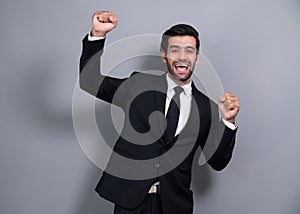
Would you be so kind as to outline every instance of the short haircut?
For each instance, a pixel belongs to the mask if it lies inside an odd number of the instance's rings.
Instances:
[[[168,41],[170,37],[179,36],[190,36],[194,37],[196,41],[196,45],[197,53],[199,52],[200,44],[199,34],[197,30],[193,27],[191,25],[185,24],[178,24],[171,27],[171,28],[167,30],[163,33],[161,43],[160,50],[165,52],[167,55]]]

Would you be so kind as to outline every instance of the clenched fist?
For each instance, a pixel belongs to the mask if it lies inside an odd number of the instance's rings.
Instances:
[[[234,95],[229,93],[225,93],[224,96],[220,96],[218,102],[219,109],[222,115],[223,119],[224,119],[232,123],[235,123],[235,118],[237,115],[240,107],[240,103],[238,97]]]
[[[91,36],[100,37],[107,35],[105,34],[112,30],[117,26],[117,18],[114,13],[106,11],[98,11],[100,12],[96,12],[93,14],[92,23],[92,27]]]

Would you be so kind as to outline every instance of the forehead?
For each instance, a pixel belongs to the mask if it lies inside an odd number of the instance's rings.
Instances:
[[[196,39],[192,36],[173,36],[175,37],[170,37],[168,41],[168,48],[170,48],[172,46],[178,46],[182,47],[191,46],[195,48],[196,48]]]

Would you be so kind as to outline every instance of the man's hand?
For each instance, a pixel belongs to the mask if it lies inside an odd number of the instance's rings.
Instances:
[[[96,12],[93,14],[92,23],[92,27],[91,36],[100,37],[104,37],[106,34],[107,33],[112,30],[117,26],[117,22],[118,22],[117,18],[114,13],[106,11],[98,11],[100,12]]]
[[[218,102],[219,109],[222,115],[223,119],[224,119],[229,122],[234,123],[235,123],[235,118],[237,115],[240,107],[240,103],[238,97],[234,95],[229,93],[225,93],[224,96],[220,96]]]

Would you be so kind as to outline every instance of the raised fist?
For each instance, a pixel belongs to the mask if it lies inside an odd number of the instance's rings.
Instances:
[[[224,96],[219,97],[218,103],[219,109],[222,114],[223,119],[224,119],[232,123],[235,123],[235,118],[237,115],[240,108],[240,103],[238,97],[234,95],[229,93],[225,93]]]
[[[96,12],[93,14],[92,23],[92,27],[91,36],[100,37],[107,35],[105,34],[112,30],[117,26],[117,18],[114,13],[106,11],[98,11],[100,12]]]

